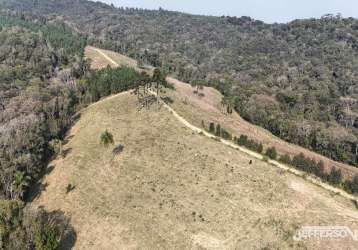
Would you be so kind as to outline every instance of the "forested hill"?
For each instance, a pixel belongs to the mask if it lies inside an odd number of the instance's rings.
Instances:
[[[33,12],[49,16],[53,19],[61,19],[87,36],[89,43],[126,54],[140,60],[143,63],[166,68],[179,79],[196,84],[204,84],[216,87],[227,97],[227,102],[231,102],[245,119],[268,129],[283,139],[310,148],[333,159],[358,166],[358,97],[358,19],[327,15],[319,19],[296,20],[286,24],[268,24],[245,17],[219,17],[199,16],[161,10],[156,11],[118,8],[100,3],[96,3],[83,0],[24,0],[20,1],[2,0],[2,7],[17,11]]]

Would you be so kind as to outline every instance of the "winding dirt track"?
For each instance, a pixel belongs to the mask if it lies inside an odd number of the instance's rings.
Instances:
[[[195,126],[189,122],[163,101],[161,100],[162,105],[174,116],[177,120],[188,128],[197,133],[203,134],[205,136],[214,139],[216,139],[222,143],[232,148],[236,149],[257,159],[263,160],[263,155],[259,154],[255,152],[239,146],[230,141],[225,140],[217,137],[209,133],[202,129]],[[267,160],[271,165],[291,173],[304,178],[308,181],[321,187],[329,191],[333,192],[342,196],[348,199],[358,202],[358,198],[348,193],[341,189],[336,188],[321,181],[320,179],[309,176],[308,177],[306,173],[273,160]],[[95,48],[94,49],[101,55],[112,64],[118,67],[120,66],[119,64],[107,55],[100,50]],[[150,93],[156,96],[156,92],[150,91]]]

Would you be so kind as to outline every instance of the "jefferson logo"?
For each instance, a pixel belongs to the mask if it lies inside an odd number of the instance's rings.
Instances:
[[[299,241],[305,240],[313,238],[318,239],[331,239],[336,240],[343,239],[349,237],[351,237],[354,241],[358,241],[358,230],[352,231],[349,227],[345,226],[304,226],[299,230],[297,231],[293,238],[294,240]]]

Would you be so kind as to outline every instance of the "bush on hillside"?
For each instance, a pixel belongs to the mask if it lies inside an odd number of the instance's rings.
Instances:
[[[50,146],[51,151],[52,151],[55,156],[62,156],[63,151],[62,148],[62,141],[58,139],[53,139],[55,140],[51,140],[49,144]]]
[[[356,176],[351,180],[347,180],[344,184],[344,187],[347,192],[354,194],[358,194],[358,175],[354,175]]]
[[[237,144],[241,146],[243,146],[247,145],[248,137],[245,135],[241,135],[237,141]]]
[[[285,164],[290,165],[291,163],[291,157],[287,154],[283,155],[279,158],[279,161]]]
[[[217,124],[216,127],[215,135],[219,137],[221,136],[221,128],[220,124]]]
[[[241,135],[237,140],[237,138],[234,140],[236,144],[240,145],[238,146],[243,146],[247,148],[256,152],[261,153],[263,152],[263,147],[262,143],[257,143],[256,141],[248,139],[249,138],[245,135]]]
[[[232,135],[227,131],[223,128],[221,128],[221,137],[226,140],[232,140]]]
[[[70,226],[68,218],[60,211],[47,212],[42,208],[35,210],[29,208],[25,208],[25,204],[23,202],[15,200],[0,200],[0,225],[1,231],[0,233],[1,249],[27,249],[50,250],[58,249],[65,240],[68,246],[72,246],[76,238],[75,230]]]
[[[109,132],[107,130],[101,134],[100,138],[100,142],[103,146],[107,147],[111,144],[115,144],[114,143],[113,135]]]
[[[209,132],[213,134],[215,134],[215,124],[212,122],[210,122],[209,127]]]
[[[338,184],[342,183],[342,174],[340,169],[332,168],[331,172],[327,175],[327,181],[330,183],[334,185],[338,185]]]
[[[265,155],[274,160],[277,158],[277,152],[275,147],[271,147],[267,149]]]

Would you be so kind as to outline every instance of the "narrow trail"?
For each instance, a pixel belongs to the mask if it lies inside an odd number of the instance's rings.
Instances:
[[[222,143],[230,147],[238,150],[250,156],[259,160],[263,160],[264,156],[260,154],[255,152],[239,146],[230,141],[219,138],[213,135],[202,129],[195,126],[189,122],[183,117],[180,115],[172,108],[168,105],[162,100],[160,100],[161,104],[181,123],[194,132],[199,133],[209,138],[216,139]],[[291,173],[295,175],[303,178],[308,181],[329,191],[340,195],[348,199],[358,202],[358,198],[355,196],[348,193],[341,189],[332,186],[323,182],[319,179],[308,175],[304,172],[288,166],[277,161],[273,160],[266,161],[273,166]],[[94,49],[115,66],[120,67],[120,65],[102,51],[98,49]],[[150,93],[157,97],[157,94],[150,90]],[[112,96],[108,98],[113,98],[113,96]]]

